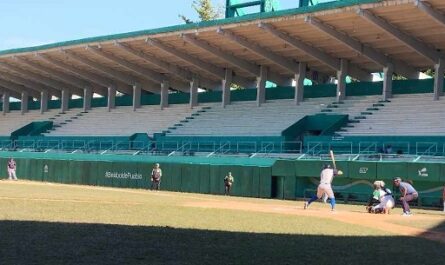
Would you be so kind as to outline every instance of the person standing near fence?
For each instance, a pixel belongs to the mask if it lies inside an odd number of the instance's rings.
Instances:
[[[162,171],[159,164],[157,163],[156,163],[151,173],[151,182],[152,182],[151,186],[151,190],[156,190],[157,192],[160,188],[160,184],[162,175]]]
[[[233,177],[231,172],[228,172],[228,173],[227,177],[226,175],[224,179],[225,191],[225,195],[230,195],[231,188],[234,182],[234,177]]]
[[[8,175],[8,180],[13,180],[17,181],[16,170],[16,163],[13,158],[10,158],[8,161],[7,165]]]

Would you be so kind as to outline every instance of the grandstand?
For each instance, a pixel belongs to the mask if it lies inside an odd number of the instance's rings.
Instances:
[[[444,129],[440,121],[440,109],[442,105],[445,39],[439,37],[445,34],[445,4],[438,0],[344,0],[340,1],[300,1],[300,8],[279,11],[277,1],[227,1],[226,19],[107,36],[103,36],[27,48],[0,51],[0,91],[3,95],[1,125],[2,141],[108,141],[114,137],[120,141],[143,141],[146,147],[158,141],[157,150],[161,149],[165,142],[177,142],[176,147],[184,146],[184,142],[213,141],[214,151],[229,142],[254,141],[256,146],[273,145],[285,146],[284,142],[299,141],[306,146],[292,150],[299,153],[308,150],[305,139],[325,141],[326,137],[341,137],[362,139],[367,136],[391,137],[398,136],[432,137],[443,136]],[[434,80],[419,81],[419,72],[434,68]],[[383,82],[372,82],[373,73],[383,73]],[[245,14],[253,6],[260,6],[260,13]],[[409,80],[400,82],[393,80],[394,73]],[[304,86],[304,79],[312,81],[312,85]],[[30,126],[37,121],[45,123],[40,126]],[[253,152],[263,152],[265,148],[257,147]],[[18,98],[20,102],[10,102],[10,97]],[[234,84],[242,90],[232,90]]]
[[[431,101],[431,94],[408,94],[406,95],[396,95],[389,101],[381,103],[376,110],[371,115],[367,115],[360,123],[355,123],[352,127],[348,127],[345,131],[339,134],[346,136],[361,135],[397,135],[404,136],[408,135],[415,136],[424,136],[445,135],[445,126],[442,121],[443,117],[443,111],[445,107],[445,101],[442,99],[435,101]]]
[[[250,101],[240,102],[236,102],[223,108],[220,104],[211,104],[210,108],[194,119],[180,126],[175,130],[167,134],[173,136],[213,136],[217,135],[222,136],[250,136],[254,135],[263,136],[281,136],[282,131],[301,119],[306,116],[320,112],[323,107],[333,100],[333,98],[321,98],[317,99],[310,99],[303,102],[299,106],[295,106],[294,101],[290,99],[286,100],[277,100],[269,101],[258,108],[255,102]]]
[[[32,111],[24,115],[19,111],[14,111],[9,113],[5,115],[0,115],[0,124],[1,122],[0,131],[0,135],[4,136],[8,136],[16,130],[32,122],[42,120],[47,120],[51,118],[58,113],[58,110],[52,110],[47,112],[43,115],[38,111]]]
[[[114,109],[110,112],[107,108],[94,108],[86,112],[78,110],[80,116],[71,117],[69,122],[65,121],[52,131],[43,134],[49,136],[127,136],[136,133],[144,133],[152,135],[155,133],[160,133],[167,128],[177,123],[191,115],[192,110],[188,105],[180,104],[176,105],[171,105],[167,108],[161,109],[157,106],[150,105],[140,107],[137,111],[133,111],[133,108],[128,106],[121,106]],[[201,109],[202,105],[199,108],[193,109],[193,111]],[[94,124],[94,130],[90,127]]]

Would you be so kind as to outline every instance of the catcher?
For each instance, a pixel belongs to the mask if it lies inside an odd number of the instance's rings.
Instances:
[[[370,197],[366,206],[366,210],[370,213],[372,212],[372,208],[377,205],[380,204],[380,199],[379,201],[380,196],[379,196],[380,194],[377,187],[376,188],[376,183],[375,181],[373,186],[374,188],[372,195]]]
[[[374,206],[371,208],[371,212],[389,214],[389,211],[396,205],[393,197],[392,196],[392,191],[387,188],[385,188],[385,184],[382,180],[378,180],[374,182],[374,187],[376,188],[380,203],[378,205]]]
[[[336,202],[333,190],[332,189],[331,184],[334,177],[338,175],[342,175],[344,173],[340,170],[335,169],[337,168],[331,168],[331,164],[326,164],[321,172],[320,177],[320,183],[318,186],[317,190],[317,194],[312,197],[309,201],[305,202],[304,207],[304,209],[307,209],[310,204],[315,201],[322,198],[323,194],[326,193],[328,198],[329,198],[331,206],[331,210],[334,211]]]
[[[373,184],[375,189],[373,195],[377,197],[379,202],[377,205],[371,207],[370,212],[375,213],[380,213],[389,214],[391,209],[394,208],[395,204],[394,197],[393,199],[392,193],[389,189],[385,187],[385,183],[382,181],[375,181]]]

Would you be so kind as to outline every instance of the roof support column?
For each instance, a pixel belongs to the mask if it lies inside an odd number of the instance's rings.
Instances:
[[[435,70],[434,89],[434,100],[439,100],[440,96],[443,96],[444,75],[445,66],[445,62],[444,59],[439,59],[438,63],[435,64]]]
[[[230,69],[225,69],[225,76],[223,80],[222,81],[222,107],[225,108],[225,106],[230,104],[231,100],[231,95],[230,97],[231,91],[230,91],[233,75],[233,71]]]
[[[296,81],[295,88],[295,93],[294,100],[296,105],[299,105],[301,101],[302,102],[304,98],[303,93],[304,95],[304,81],[306,74],[306,63],[300,62],[299,64],[298,71],[295,75],[295,83]]]
[[[91,109],[91,104],[93,93],[91,87],[86,87],[85,89],[84,87],[83,104],[83,111],[86,112]]]
[[[133,86],[133,111],[136,111],[138,107],[139,109],[141,106],[141,84],[137,83],[134,85]]]
[[[28,104],[29,96],[28,92],[24,91],[21,94],[21,113],[22,115],[26,113],[27,111],[28,113]]]
[[[196,106],[198,106],[198,85],[199,81],[197,78],[193,78],[191,82],[190,83],[190,107],[192,108]]]
[[[116,89],[116,87],[115,85],[111,85],[109,86],[108,87],[108,101],[107,108],[108,106],[108,111],[110,111],[115,108]]]
[[[169,104],[169,85],[170,87],[169,81],[165,80],[161,83],[161,94],[160,105],[161,109],[167,108]]]
[[[340,70],[337,71],[337,93],[336,98],[337,96],[337,102],[338,102],[345,99],[346,95],[346,77],[348,73],[348,61],[345,59],[341,59],[340,62]]]
[[[69,107],[68,107],[70,95],[69,91],[67,89],[63,89],[62,91],[61,98],[61,111],[62,113],[68,110]]]
[[[262,104],[266,102],[266,92],[265,88],[267,79],[268,71],[267,67],[265,66],[261,66],[260,69],[260,76],[257,77],[257,104],[258,108]]]
[[[2,110],[4,116],[7,112],[8,114],[10,110],[10,95],[8,91],[4,91],[3,94],[3,108]]]
[[[48,111],[48,101],[49,97],[48,96],[48,91],[46,90],[42,90],[40,94],[40,113],[42,114],[47,111]]]
[[[388,64],[387,66],[383,68],[384,79],[383,82],[383,100],[387,100],[392,97],[392,88],[393,82],[392,78],[394,73],[394,68],[392,64]]]

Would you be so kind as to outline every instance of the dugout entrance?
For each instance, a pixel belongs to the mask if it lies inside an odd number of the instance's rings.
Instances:
[[[272,176],[271,187],[271,197],[277,199],[284,199],[284,177],[276,176]]]

